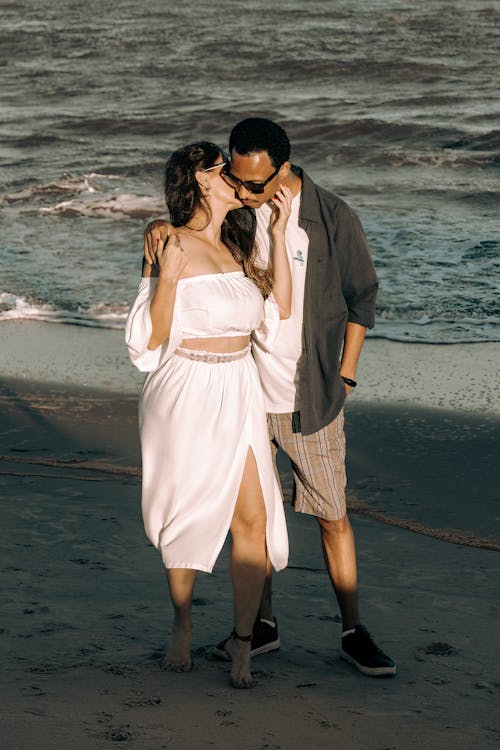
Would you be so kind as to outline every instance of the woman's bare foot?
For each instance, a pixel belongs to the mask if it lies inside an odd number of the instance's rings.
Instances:
[[[246,642],[239,639],[233,634],[226,644],[226,649],[231,656],[232,660],[232,664],[230,676],[230,681],[232,686],[239,689],[245,689],[252,688],[254,684],[250,669],[251,660],[250,653],[251,645],[250,641]]]
[[[191,649],[191,627],[190,623],[185,624],[174,621],[172,629],[172,633],[168,648],[162,663],[162,668],[168,671],[181,672],[188,672],[192,670]]]

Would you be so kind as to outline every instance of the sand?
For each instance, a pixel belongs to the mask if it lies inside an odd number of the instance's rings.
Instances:
[[[350,748],[354,750],[407,750],[413,748],[484,750],[498,746],[500,677],[498,637],[500,575],[497,466],[499,453],[498,345],[423,347],[368,340],[356,390],[347,405],[351,518],[357,539],[362,619],[381,645],[399,664],[396,678],[367,678],[339,659],[340,616],[323,564],[316,521],[287,510],[291,547],[290,566],[276,577],[274,603],[280,627],[281,651],[254,659],[257,686],[251,691],[235,691],[228,684],[229,666],[211,658],[211,646],[228,632],[232,621],[227,545],[212,575],[199,574],[194,603],[194,672],[175,676],[159,669],[171,616],[161,559],[144,537],[139,508],[139,455],[136,426],[136,399],[142,377],[133,371],[122,348],[121,333],[35,323],[10,323],[0,325],[2,353],[0,467],[2,503],[1,746],[7,750],[109,748],[115,742],[135,750]],[[289,495],[290,475],[285,462],[280,463],[285,491]]]

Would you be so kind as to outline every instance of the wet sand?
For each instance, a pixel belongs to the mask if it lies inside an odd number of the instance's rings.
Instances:
[[[499,649],[494,635],[498,627],[500,574],[497,473],[499,449],[499,415],[476,395],[476,411],[433,406],[408,389],[405,398],[368,397],[367,372],[383,381],[376,353],[386,349],[402,366],[400,345],[369,341],[363,358],[363,385],[347,404],[351,518],[357,539],[362,617],[380,644],[399,664],[396,678],[367,678],[339,659],[340,617],[323,564],[316,522],[287,509],[291,547],[290,566],[276,577],[274,603],[280,626],[281,651],[254,659],[257,688],[239,693],[228,686],[229,666],[211,659],[211,647],[230,629],[232,618],[227,544],[212,575],[199,574],[194,603],[194,672],[180,675],[162,672],[160,665],[171,618],[164,573],[158,555],[144,536],[139,509],[140,475],[134,385],[124,377],[117,394],[102,380],[118,380],[125,371],[116,337],[86,330],[60,342],[53,381],[38,358],[39,379],[13,377],[20,362],[36,362],[34,347],[45,329],[45,350],[57,328],[36,325],[27,336],[8,349],[10,333],[0,329],[11,370],[0,386],[2,518],[1,572],[3,605],[0,692],[2,703],[2,748],[72,748],[79,750],[110,747],[111,741],[142,750],[225,748],[261,749],[346,746],[355,750],[405,750],[422,747],[488,750],[498,745]],[[90,381],[70,382],[61,375],[66,355],[69,366],[79,350]],[[98,338],[110,362],[100,372],[81,352],[95,353]],[[290,495],[290,475],[283,460],[280,464],[285,494]],[[463,347],[461,361],[472,368],[473,347]],[[460,381],[469,387],[466,371]]]

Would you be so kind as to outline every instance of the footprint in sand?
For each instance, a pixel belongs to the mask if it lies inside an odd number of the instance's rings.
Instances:
[[[85,558],[73,558],[68,560],[74,564],[85,565],[89,565],[91,570],[95,570],[104,571],[108,570],[107,566],[100,562],[95,562]]]
[[[215,711],[215,715],[220,719],[219,724],[221,726],[238,726],[236,722],[232,718],[232,714],[233,714],[232,710],[226,709],[219,709]]]
[[[66,631],[75,629],[75,626],[69,623],[59,622],[50,622],[45,624],[37,630],[40,633],[53,633]]]
[[[426,654],[430,654],[440,656],[450,656],[458,654],[458,649],[447,643],[443,642],[432,642],[425,647],[424,652]]]
[[[192,605],[195,606],[206,606],[211,604],[211,601],[203,598],[201,597],[194,597],[192,601]]]
[[[159,696],[148,696],[142,698],[136,699],[132,699],[121,702],[126,706],[131,708],[135,707],[137,708],[147,706],[152,706],[161,704],[162,700]]]
[[[432,642],[426,646],[419,648],[414,651],[414,657],[417,661],[422,662],[426,661],[425,657],[429,655],[436,656],[454,656],[460,652],[452,645],[445,642]]]
[[[30,686],[26,686],[22,688],[20,692],[23,696],[32,697],[37,696],[46,695],[46,692],[39,687],[40,686],[32,685]]]
[[[342,622],[341,617],[338,615],[331,616],[329,615],[321,615],[316,617],[319,621],[323,621],[339,623]]]
[[[500,690],[500,683],[494,682],[478,681],[472,686],[478,690],[484,690],[491,694],[497,694]]]
[[[44,664],[36,665],[29,667],[29,672],[39,674],[53,674],[63,669],[61,665],[50,663],[46,663]]]
[[[450,684],[450,680],[446,678],[436,675],[430,677],[426,678],[425,677],[426,681],[433,685],[438,686],[442,686]]]
[[[97,652],[101,652],[105,651],[105,647],[98,644],[93,643],[88,646],[80,649],[80,653],[85,656],[87,656],[93,654]]]
[[[116,742],[129,741],[133,740],[133,735],[128,729],[128,724],[127,727],[120,727],[109,730],[106,734],[106,738],[107,740]]]
[[[117,665],[109,664],[103,667],[103,671],[119,676],[124,676],[124,677],[136,675],[139,669],[124,664],[122,665]]]

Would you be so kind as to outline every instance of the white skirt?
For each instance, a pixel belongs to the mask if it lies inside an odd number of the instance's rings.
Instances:
[[[211,572],[228,533],[238,495],[247,454],[250,448],[255,457],[267,514],[266,537],[268,554],[275,571],[284,568],[288,560],[288,540],[281,491],[275,475],[260,381],[252,355],[249,350],[246,355],[234,360],[216,363],[190,360],[175,354],[148,376],[140,399],[139,420],[142,455],[142,510],[146,534],[154,546],[160,549],[166,568],[188,568]]]

